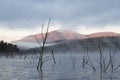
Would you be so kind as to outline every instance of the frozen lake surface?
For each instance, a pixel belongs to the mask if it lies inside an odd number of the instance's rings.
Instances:
[[[56,64],[54,64],[52,58],[51,54],[46,54],[45,57],[47,56],[51,56],[47,59],[49,60],[45,62],[43,66],[43,70],[42,73],[38,73],[37,68],[36,70],[37,61],[35,60],[39,60],[34,56],[32,55],[28,55],[25,60],[24,57],[25,56],[16,56],[13,58],[7,58],[4,56],[2,57],[1,55],[0,60],[0,80],[101,80],[100,76],[99,65],[98,66],[99,61],[99,57],[98,54],[90,54],[90,57],[92,61],[96,68],[98,68],[97,71],[93,71],[91,67],[87,66],[84,69],[82,66],[82,60],[83,54],[72,54],[68,53],[66,54],[55,54]],[[114,72],[111,75],[111,71],[107,71],[103,76],[103,78],[102,80],[120,80],[120,69],[118,69],[118,70]],[[114,66],[118,66],[116,65],[120,64],[120,55],[118,54],[116,54],[115,62],[116,62]]]

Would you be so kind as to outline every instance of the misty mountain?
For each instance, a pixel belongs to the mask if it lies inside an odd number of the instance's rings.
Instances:
[[[89,37],[89,38],[102,37],[107,37],[114,36],[118,36],[119,34],[118,33],[110,32],[96,32],[98,33],[93,33],[88,35]]]
[[[86,35],[81,34],[77,32],[66,30],[55,30],[50,32],[49,31],[49,35],[47,39],[47,42],[50,42],[62,40],[68,40],[79,39],[83,39],[87,37]],[[35,36],[38,40],[39,39],[40,42],[42,42],[42,34],[40,33],[41,34],[30,35],[23,38],[19,40],[16,41],[21,41],[32,42],[36,42]],[[45,32],[43,35],[45,36]],[[15,41],[14,40],[14,42],[15,42]]]
[[[58,44],[49,46],[47,46],[45,47],[46,51],[45,49],[46,52],[49,51],[53,50],[57,53],[61,52],[65,53],[63,52],[76,52],[78,53],[88,51],[95,52],[93,51],[98,51],[99,47],[100,44],[101,49],[104,50],[109,50],[109,49],[113,51],[115,51],[120,50],[120,36],[114,36],[112,37],[104,37],[90,38],[85,39],[73,40],[58,42]],[[34,51],[32,52],[36,51],[38,51],[41,49],[39,48],[32,48],[30,49],[28,50],[30,51]]]
[[[57,45],[59,41],[59,45],[60,44],[64,42],[68,42],[73,41],[73,42],[79,40],[83,41],[87,39],[95,38],[100,37],[112,37],[120,35],[118,33],[108,32],[104,32],[94,33],[86,35],[78,33],[78,32],[66,30],[56,30],[49,32],[49,35],[46,42],[47,42],[46,45],[47,46]],[[30,35],[23,38],[19,40],[11,42],[14,43],[12,44],[18,45],[19,48],[27,49],[41,46],[37,43],[37,42],[35,38],[36,37],[39,41],[40,42],[42,43],[42,34],[33,34],[35,35]],[[45,35],[44,33],[43,35]]]
[[[79,33],[77,32],[66,30],[55,30],[50,32],[49,31],[49,35],[46,42],[47,42],[47,45],[51,45],[55,43],[56,41],[60,41],[71,40],[83,39],[87,38],[87,36]],[[12,41],[12,43],[18,45],[19,47],[23,47],[26,48],[24,47],[29,48],[38,47],[39,45],[36,40],[35,37],[40,41],[38,42],[42,42],[42,34],[36,34],[34,35],[30,35],[25,37],[21,39],[16,41]],[[43,35],[45,35],[44,33]]]

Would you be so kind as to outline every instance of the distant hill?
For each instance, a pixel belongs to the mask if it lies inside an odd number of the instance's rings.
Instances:
[[[49,35],[47,39],[47,42],[50,43],[58,41],[71,40],[83,39],[87,38],[87,36],[79,33],[77,32],[66,30],[56,30],[49,32]],[[23,38],[19,40],[13,41],[12,42],[12,43],[17,45],[21,47],[25,47],[23,48],[28,47],[26,48],[38,47],[39,46],[35,38],[35,37],[40,41],[38,42],[42,42],[42,35],[40,34],[33,34],[35,35],[30,35]]]
[[[102,32],[94,33],[86,35],[78,33],[78,32],[67,30],[55,30],[50,32],[49,33],[49,37],[48,35],[47,42],[48,44],[46,45],[52,45],[50,44],[54,45],[54,42],[56,45],[56,42],[64,41],[79,40],[83,40],[91,38],[104,37],[112,37],[120,35],[118,33],[110,32]],[[39,47],[39,45],[36,40],[35,37],[40,41],[38,42],[42,42],[42,37],[41,33],[38,34],[30,35],[23,38],[19,40],[11,42],[14,44],[19,46],[17,47],[26,48],[30,48]]]
[[[87,37],[86,35],[81,34],[77,32],[66,30],[55,30],[50,32],[49,31],[49,35],[47,39],[47,42],[50,42],[62,40],[68,40],[79,39],[83,39]],[[35,37],[40,40],[41,43],[42,41],[42,37],[41,32],[40,34],[36,34],[27,36],[19,40],[16,41],[23,41],[32,42],[36,42],[36,41]],[[15,40],[14,42],[16,42]],[[44,33],[44,35],[45,35],[45,34]]]
[[[96,32],[98,33],[93,33],[88,35],[89,37],[89,38],[102,37],[107,37],[114,36],[118,36],[119,34],[118,33],[110,32]]]
[[[54,45],[48,46],[47,45],[45,49],[46,53],[48,51],[54,50],[56,54],[57,53],[61,52],[59,53],[64,52],[62,53],[68,52],[81,53],[82,51],[82,53],[87,51],[91,52],[98,51],[98,47],[100,42],[101,48],[102,50],[109,51],[108,49],[112,50],[115,54],[115,51],[120,50],[120,37],[118,36],[114,36],[112,37],[101,37],[93,38],[89,38],[82,40],[73,40],[65,41],[57,42],[59,43]],[[32,48],[28,50],[31,52],[38,51],[41,49],[37,48]]]

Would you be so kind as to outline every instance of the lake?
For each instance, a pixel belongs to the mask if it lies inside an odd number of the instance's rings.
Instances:
[[[86,55],[81,53],[76,54],[72,53],[66,53],[64,54],[55,54],[56,65],[55,63],[54,65],[52,58],[52,54],[46,54],[44,55],[44,59],[45,63],[43,65],[42,72],[38,72],[36,68],[37,66],[37,62],[38,58],[34,55],[27,55],[27,57],[24,56],[26,55],[18,56],[19,55],[13,57],[15,58],[9,58],[11,57],[6,58],[5,56],[1,56],[0,59],[0,80],[101,80],[99,65],[99,54],[97,53],[90,53],[89,56],[96,69],[96,71],[92,71],[94,70],[88,65],[86,65],[83,69],[82,65],[83,57],[84,56]],[[102,80],[120,80],[120,69],[118,69],[112,73],[111,74],[111,70],[109,70],[103,74]],[[120,63],[120,54],[118,53],[117,52],[115,59],[114,67],[117,67]],[[107,53],[106,56],[108,56]],[[107,64],[107,59],[106,62]]]

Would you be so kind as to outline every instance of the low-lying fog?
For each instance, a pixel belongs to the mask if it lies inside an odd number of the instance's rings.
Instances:
[[[38,58],[36,55],[37,54],[32,54],[25,56],[27,55],[17,55],[11,58],[12,57],[7,56],[7,59],[6,56],[1,56],[0,59],[0,80],[101,80],[100,71],[100,55],[97,51],[96,53],[76,53],[78,54],[72,53],[58,54],[54,53],[56,64],[53,63],[52,55],[51,53],[45,54],[44,55],[44,59],[45,63],[43,65],[42,73],[38,74],[37,69],[36,70]],[[103,80],[120,80],[120,69],[114,70],[111,74],[111,65],[110,67],[102,76]],[[89,54],[89,57],[96,70],[95,72],[92,67],[91,66],[91,65],[86,64],[83,68],[83,57],[87,57]],[[119,64],[120,66],[120,54],[118,51],[115,55],[114,60],[114,69],[118,67]],[[104,55],[103,55],[106,60],[105,61],[105,65],[107,65],[109,61],[109,55],[108,53],[104,53]]]

